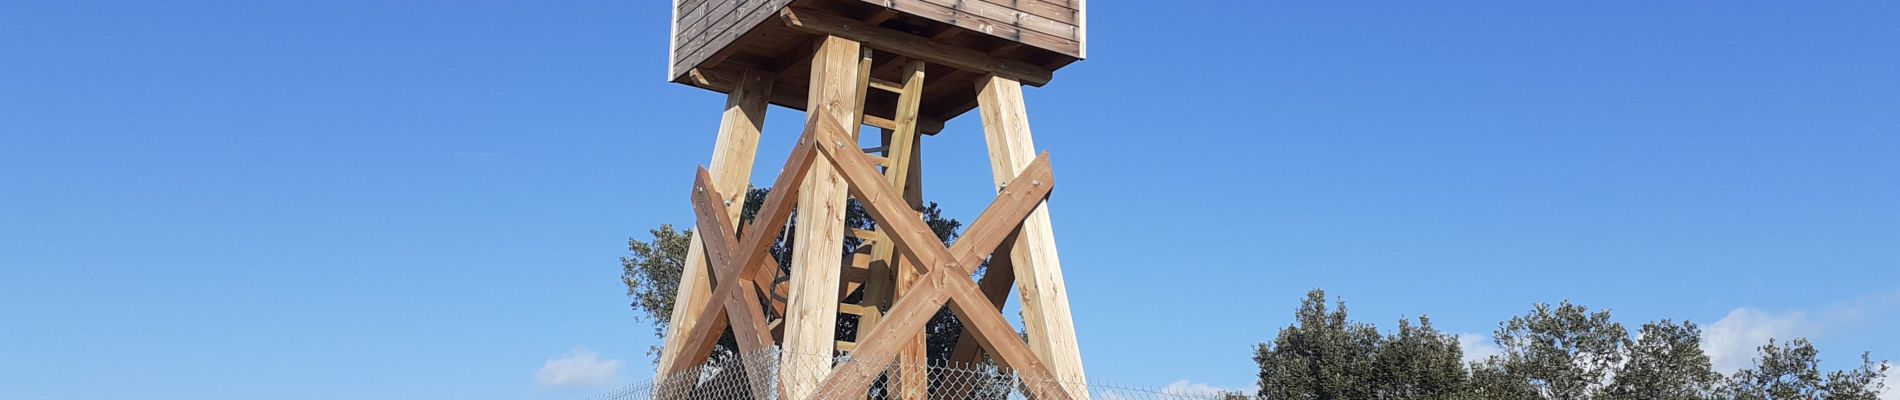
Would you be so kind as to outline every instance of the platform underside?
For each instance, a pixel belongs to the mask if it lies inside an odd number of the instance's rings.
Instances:
[[[675,69],[673,81],[720,92],[730,92],[738,78],[747,70],[771,72],[776,78],[770,103],[803,111],[806,106],[811,54],[820,35],[788,26],[775,12],[750,29],[739,35],[723,48],[710,52],[696,67]],[[791,3],[796,7],[808,7],[864,24],[914,35],[943,46],[973,50],[999,59],[1018,61],[1053,71],[1079,60],[1073,56],[1012,41],[958,26],[894,11],[857,0],[799,0]],[[975,108],[977,104],[976,83],[990,72],[958,68],[932,62],[926,65],[926,82],[920,108],[920,129],[934,134],[943,123]],[[900,82],[907,58],[890,51],[877,51],[872,45],[873,51],[872,78]],[[869,115],[889,118],[896,107],[897,95],[880,91],[869,91],[864,110]]]

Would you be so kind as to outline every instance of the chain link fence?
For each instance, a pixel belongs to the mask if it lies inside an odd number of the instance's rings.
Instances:
[[[868,399],[967,399],[976,400],[1033,399],[1035,393],[1054,388],[1066,389],[1078,399],[1111,400],[1229,400],[1250,398],[1242,393],[1178,387],[1156,388],[1026,379],[1008,369],[989,364],[945,365],[910,365],[888,362],[874,366],[878,371],[863,398]],[[772,349],[758,354],[716,354],[711,361],[692,370],[679,372],[647,382],[638,383],[588,398],[592,400],[644,400],[648,399],[739,400],[781,399],[781,382],[818,382],[833,370],[858,361],[845,357],[785,353]]]

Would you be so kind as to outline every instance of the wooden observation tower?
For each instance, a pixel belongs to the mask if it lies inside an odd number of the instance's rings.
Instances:
[[[728,94],[710,167],[699,171],[692,195],[697,223],[660,363],[662,377],[707,363],[715,344],[730,327],[742,356],[766,353],[776,346],[781,356],[850,354],[851,362],[814,368],[779,367],[775,387],[751,387],[757,398],[808,399],[863,398],[874,381],[884,376],[884,392],[894,398],[960,398],[959,394],[931,392],[924,366],[925,324],[941,309],[948,306],[965,326],[951,361],[978,362],[986,357],[1028,379],[1082,383],[1085,379],[1045,201],[1055,183],[1046,156],[1036,154],[1022,97],[1022,85],[1040,86],[1050,81],[1053,71],[1085,57],[1084,0],[674,0],[669,80]],[[948,120],[979,109],[998,196],[951,247],[944,245],[921,219],[920,146]],[[806,127],[752,222],[738,223],[769,103],[806,111]],[[797,209],[790,268],[782,269],[767,251]],[[845,229],[846,196],[856,199],[875,221],[876,230]],[[1020,295],[1027,340],[1020,337],[1000,312],[1013,290]],[[1045,399],[1085,398],[1080,385],[1029,387],[1034,397]],[[840,315],[855,315],[860,325],[854,342],[834,337]],[[847,235],[865,243],[847,259],[844,243]],[[878,138],[858,138],[865,125],[880,129]],[[990,270],[977,282],[971,276],[987,258]],[[840,304],[852,296],[864,299],[856,304]]]

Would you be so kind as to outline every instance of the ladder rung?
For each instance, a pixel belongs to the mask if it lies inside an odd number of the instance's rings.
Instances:
[[[844,267],[855,269],[868,269],[874,255],[866,253],[855,253],[850,255],[849,261]],[[868,248],[872,245],[861,245],[860,248]]]
[[[851,352],[855,351],[856,343],[839,340],[834,342],[835,351],[846,352]]]
[[[872,163],[878,166],[889,167],[889,159],[885,157],[875,155],[871,155],[867,154],[866,157],[870,159]]]
[[[866,268],[855,267],[850,265],[845,265],[841,272],[841,282],[857,282],[861,283],[870,279],[870,271]]]
[[[848,229],[848,235],[866,241],[885,241],[885,235],[876,231],[859,229]]]
[[[875,78],[869,78],[869,86],[873,88],[882,90],[893,93],[902,93],[903,89],[903,85],[898,83]]]
[[[867,315],[879,314],[880,312],[877,308],[873,307],[854,304],[842,303],[839,306],[839,313],[853,315],[861,317]]]
[[[863,117],[864,124],[883,129],[898,130],[897,124],[894,120],[873,115],[866,114]]]

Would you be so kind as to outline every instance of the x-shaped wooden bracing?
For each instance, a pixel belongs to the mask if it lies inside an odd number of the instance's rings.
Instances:
[[[897,301],[875,327],[861,333],[851,361],[839,367],[826,378],[812,398],[843,398],[861,395],[901,348],[922,332],[923,326],[946,302],[985,351],[1005,366],[1016,370],[1025,380],[1052,383],[1028,386],[1039,399],[1065,400],[1073,398],[1053,377],[1003,317],[997,305],[990,302],[970,278],[981,261],[1015,234],[1025,218],[1047,197],[1054,183],[1045,152],[1002,188],[998,196],[954,245],[946,247],[899,193],[884,180],[842,125],[819,112],[820,117],[811,119],[753,223],[747,225],[742,239],[736,233],[722,196],[712,188],[707,170],[700,168],[693,195],[698,228],[718,283],[709,299],[720,304],[707,306],[697,315],[681,356],[673,361],[670,371],[684,371],[706,358],[729,321],[743,353],[758,354],[772,345],[758,296],[759,285],[749,279],[757,269],[771,265],[767,241],[783,229],[800,183],[819,154],[839,171],[856,197],[912,267],[922,274],[914,287]],[[764,388],[754,388],[755,395],[764,395]]]

